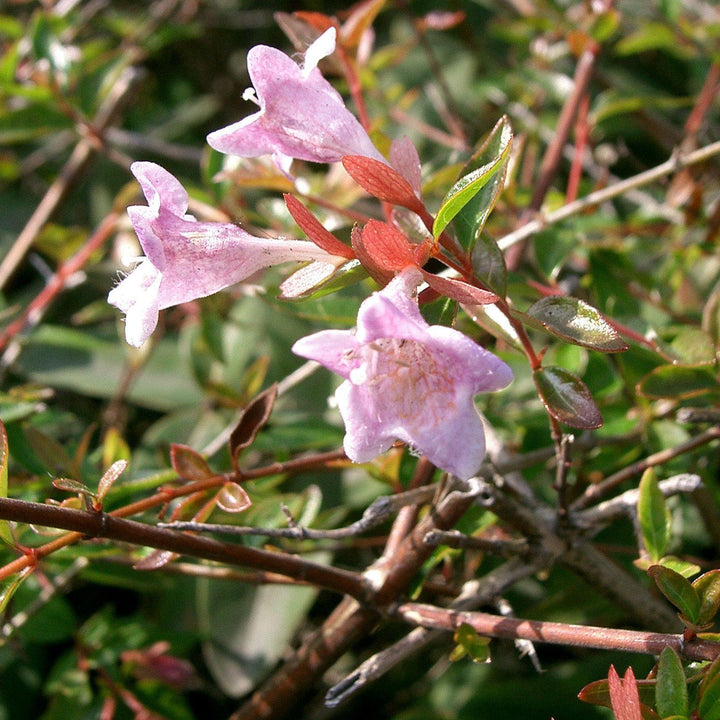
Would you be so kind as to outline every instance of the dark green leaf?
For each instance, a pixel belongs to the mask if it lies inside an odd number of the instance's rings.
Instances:
[[[648,573],[654,580],[660,590],[665,596],[680,612],[683,620],[693,625],[697,624],[701,606],[701,600],[699,594],[686,578],[668,568],[658,565],[654,565],[648,569]]]
[[[629,348],[612,325],[592,306],[579,299],[563,296],[550,296],[540,300],[530,307],[526,315],[539,322],[542,327],[553,334],[569,342],[604,352],[620,352]]]
[[[720,720],[720,658],[716,658],[708,669],[700,687],[699,694],[698,710],[701,720]]]
[[[453,219],[457,220],[456,225],[458,236],[465,248],[470,249],[481,231],[501,191],[513,136],[508,118],[504,115],[494,127],[490,135],[464,169],[464,174],[451,188],[443,199],[436,216],[433,228],[433,234],[436,239]]]
[[[639,393],[650,398],[687,398],[710,391],[718,391],[720,386],[714,373],[709,369],[705,367],[674,365],[664,365],[653,370],[640,381],[637,388]]]
[[[486,287],[501,297],[505,297],[507,289],[507,269],[504,257],[496,242],[486,234],[481,233],[472,249],[471,258],[474,274]]]
[[[593,429],[602,426],[602,417],[599,410],[588,389],[579,377],[564,369],[550,366],[545,368],[540,368],[534,372],[534,380],[542,401],[550,414],[556,419],[563,423],[572,427],[584,429]]]
[[[650,467],[643,475],[639,487],[638,510],[638,517],[645,547],[652,561],[657,563],[665,554],[670,537],[671,517],[663,495],[660,490],[655,472]]]
[[[676,652],[671,647],[666,647],[661,653],[658,664],[656,692],[656,708],[661,717],[665,718],[676,715],[687,716],[688,712],[688,694],[685,676],[682,664]]]

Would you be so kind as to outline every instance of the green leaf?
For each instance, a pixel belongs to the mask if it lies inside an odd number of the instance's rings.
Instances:
[[[670,539],[671,517],[654,471],[650,468],[644,472],[639,486],[638,517],[645,547],[652,561],[656,564],[664,556]]]
[[[469,250],[481,231],[501,191],[513,136],[508,118],[504,115],[495,126],[486,140],[464,169],[465,173],[450,189],[444,198],[437,213],[433,228],[433,237],[438,238],[452,220],[456,218],[456,227],[461,244]]]
[[[547,331],[569,342],[604,352],[621,352],[629,348],[612,325],[592,306],[579,299],[563,296],[551,296],[544,298],[533,304],[527,312],[527,316],[536,321]]]
[[[701,605],[701,600],[699,594],[687,579],[670,569],[659,565],[654,565],[648,569],[648,573],[654,580],[660,590],[665,596],[681,613],[681,619],[685,622],[695,626],[698,622]]]
[[[0,497],[7,498],[8,494],[8,472],[9,450],[7,433],[4,424],[0,420]],[[0,521],[0,540],[10,545],[14,545],[14,540],[7,519]]]
[[[684,327],[677,334],[667,348],[681,365],[710,365],[715,363],[715,348],[712,339],[708,333],[698,328]]]
[[[699,625],[711,624],[720,606],[720,570],[713,570],[705,573],[694,581],[692,585],[699,595],[701,602],[699,614]]]
[[[676,365],[664,365],[651,371],[638,384],[637,389],[640,394],[649,398],[686,398],[698,395],[710,391],[718,391],[720,387],[716,376],[710,369],[703,367]]]
[[[488,288],[501,297],[505,297],[507,290],[507,268],[503,254],[495,241],[486,234],[481,233],[472,249],[471,258],[472,265],[475,276]]]
[[[617,53],[621,55],[630,55],[657,49],[665,49],[672,50],[678,44],[675,32],[667,25],[656,22],[645,22],[639,30],[627,36],[617,43],[615,48]]]
[[[482,663],[489,662],[490,658],[490,654],[489,647],[490,639],[479,635],[475,629],[467,623],[462,623],[454,634],[454,640],[457,644],[451,653],[450,658],[451,661],[457,661],[468,655],[475,663]]]
[[[550,366],[545,368],[540,368],[534,372],[534,380],[541,399],[551,416],[563,423],[572,427],[583,429],[594,429],[602,426],[602,417],[599,410],[588,389],[579,377],[562,368]]]
[[[671,647],[665,647],[661,653],[658,664],[656,692],[656,708],[662,719],[673,716],[688,716],[688,693],[686,680],[682,664],[676,652]]]
[[[700,687],[699,694],[698,711],[699,715],[702,720],[720,720],[720,658],[717,658],[709,667]]]

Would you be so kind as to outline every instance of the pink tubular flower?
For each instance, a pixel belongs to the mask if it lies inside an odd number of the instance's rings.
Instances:
[[[363,155],[385,162],[358,120],[347,109],[341,96],[322,75],[317,67],[318,61],[334,52],[336,31],[331,27],[307,49],[302,67],[281,51],[264,45],[255,46],[248,52],[247,65],[249,74],[254,86],[260,110],[237,123],[212,133],[206,138],[210,146],[221,152],[242,157],[256,157],[272,153],[278,166],[286,170],[292,158],[323,163],[338,162],[345,155]],[[253,97],[252,90],[248,90],[244,97]]]
[[[188,208],[188,194],[176,178],[157,164],[146,162],[135,162],[130,169],[138,180],[149,205],[128,207],[128,213],[145,254],[136,268],[109,293],[108,302],[126,313],[126,341],[137,348],[151,335],[157,325],[159,310],[206,296],[239,282],[263,268],[284,262],[326,259],[330,256],[312,243],[305,241],[257,238],[231,223],[199,222],[186,212]]]
[[[423,453],[434,465],[463,479],[471,478],[479,469],[485,452],[484,427],[472,400],[478,392],[500,390],[512,381],[512,371],[505,363],[458,331],[443,326],[427,325],[412,294],[423,278],[416,268],[406,268],[382,290],[362,302],[355,331],[325,330],[298,340],[292,348],[296,354],[316,361],[345,378],[335,394],[346,428],[344,446],[348,457],[356,462],[367,462],[388,449],[396,439]]]

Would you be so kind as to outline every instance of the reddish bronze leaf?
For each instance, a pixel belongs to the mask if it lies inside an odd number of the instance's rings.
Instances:
[[[179,444],[171,444],[170,457],[172,466],[180,477],[191,482],[201,481],[213,476],[215,474],[200,453],[193,449],[185,445]]]
[[[407,208],[419,214],[425,214],[424,204],[417,198],[410,183],[395,170],[384,162],[363,156],[347,156],[342,158],[343,165],[350,176],[370,194],[383,201]]]
[[[288,210],[298,226],[303,230],[309,239],[322,249],[333,255],[350,259],[355,257],[353,250],[343,243],[327,230],[323,226],[307,208],[295,196],[288,194],[283,194]]]
[[[258,432],[265,424],[269,418],[277,395],[277,384],[273,385],[261,393],[248,404],[238,422],[229,439],[229,447],[232,460],[235,466],[239,454],[253,442]]]
[[[488,304],[496,302],[499,298],[495,293],[477,288],[459,279],[445,278],[422,270],[423,276],[429,287],[438,293],[444,296],[461,303],[473,305]]]

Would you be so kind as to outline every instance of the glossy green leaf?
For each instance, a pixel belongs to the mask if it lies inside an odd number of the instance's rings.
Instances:
[[[651,561],[657,563],[665,554],[670,537],[671,523],[671,516],[664,497],[660,489],[656,475],[652,468],[648,468],[643,475],[639,486],[638,515],[643,541]]]
[[[0,420],[0,497],[5,499],[8,495],[8,472],[9,450],[7,433],[4,424]],[[14,545],[13,537],[7,519],[0,521],[0,540],[10,545]]]
[[[699,594],[687,579],[670,569],[659,565],[654,565],[648,569],[648,573],[654,580],[660,590],[671,603],[680,611],[682,619],[692,625],[697,624],[701,606],[701,600]]]
[[[611,707],[609,684],[607,679],[602,679],[590,683],[583,688],[578,695],[579,699],[586,703],[609,708]],[[646,715],[646,708],[655,702],[655,680],[636,680],[636,682],[641,702],[641,710],[644,718]]]
[[[436,239],[446,228],[455,218],[459,240],[469,250],[482,229],[501,191],[513,136],[508,118],[504,115],[494,127],[489,136],[464,170],[465,174],[453,185],[444,198],[437,213],[433,227],[433,235]]]
[[[546,330],[568,342],[604,352],[619,352],[629,349],[627,345],[615,329],[595,308],[581,300],[565,296],[550,296],[542,299],[531,306],[527,312],[527,316],[536,321]]]
[[[705,573],[694,581],[692,585],[699,595],[701,602],[699,614],[699,625],[705,625],[711,623],[714,619],[720,605],[720,570],[712,570]]]
[[[673,716],[688,716],[688,693],[686,680],[682,664],[678,655],[672,648],[666,646],[661,653],[658,664],[656,692],[655,705],[661,718],[667,718]]]
[[[481,233],[473,247],[471,255],[471,260],[474,273],[477,279],[481,281],[486,287],[501,297],[505,297],[507,289],[507,269],[504,257],[496,242],[486,234]]]
[[[647,398],[685,398],[695,396],[710,391],[717,392],[720,388],[717,378],[711,370],[705,367],[701,367],[677,365],[664,365],[653,370],[642,379],[637,387],[638,392]]]
[[[536,370],[534,374],[534,380],[541,399],[549,413],[557,420],[572,427],[583,429],[594,429],[602,426],[602,416],[589,390],[578,376],[562,368],[550,366]]]

